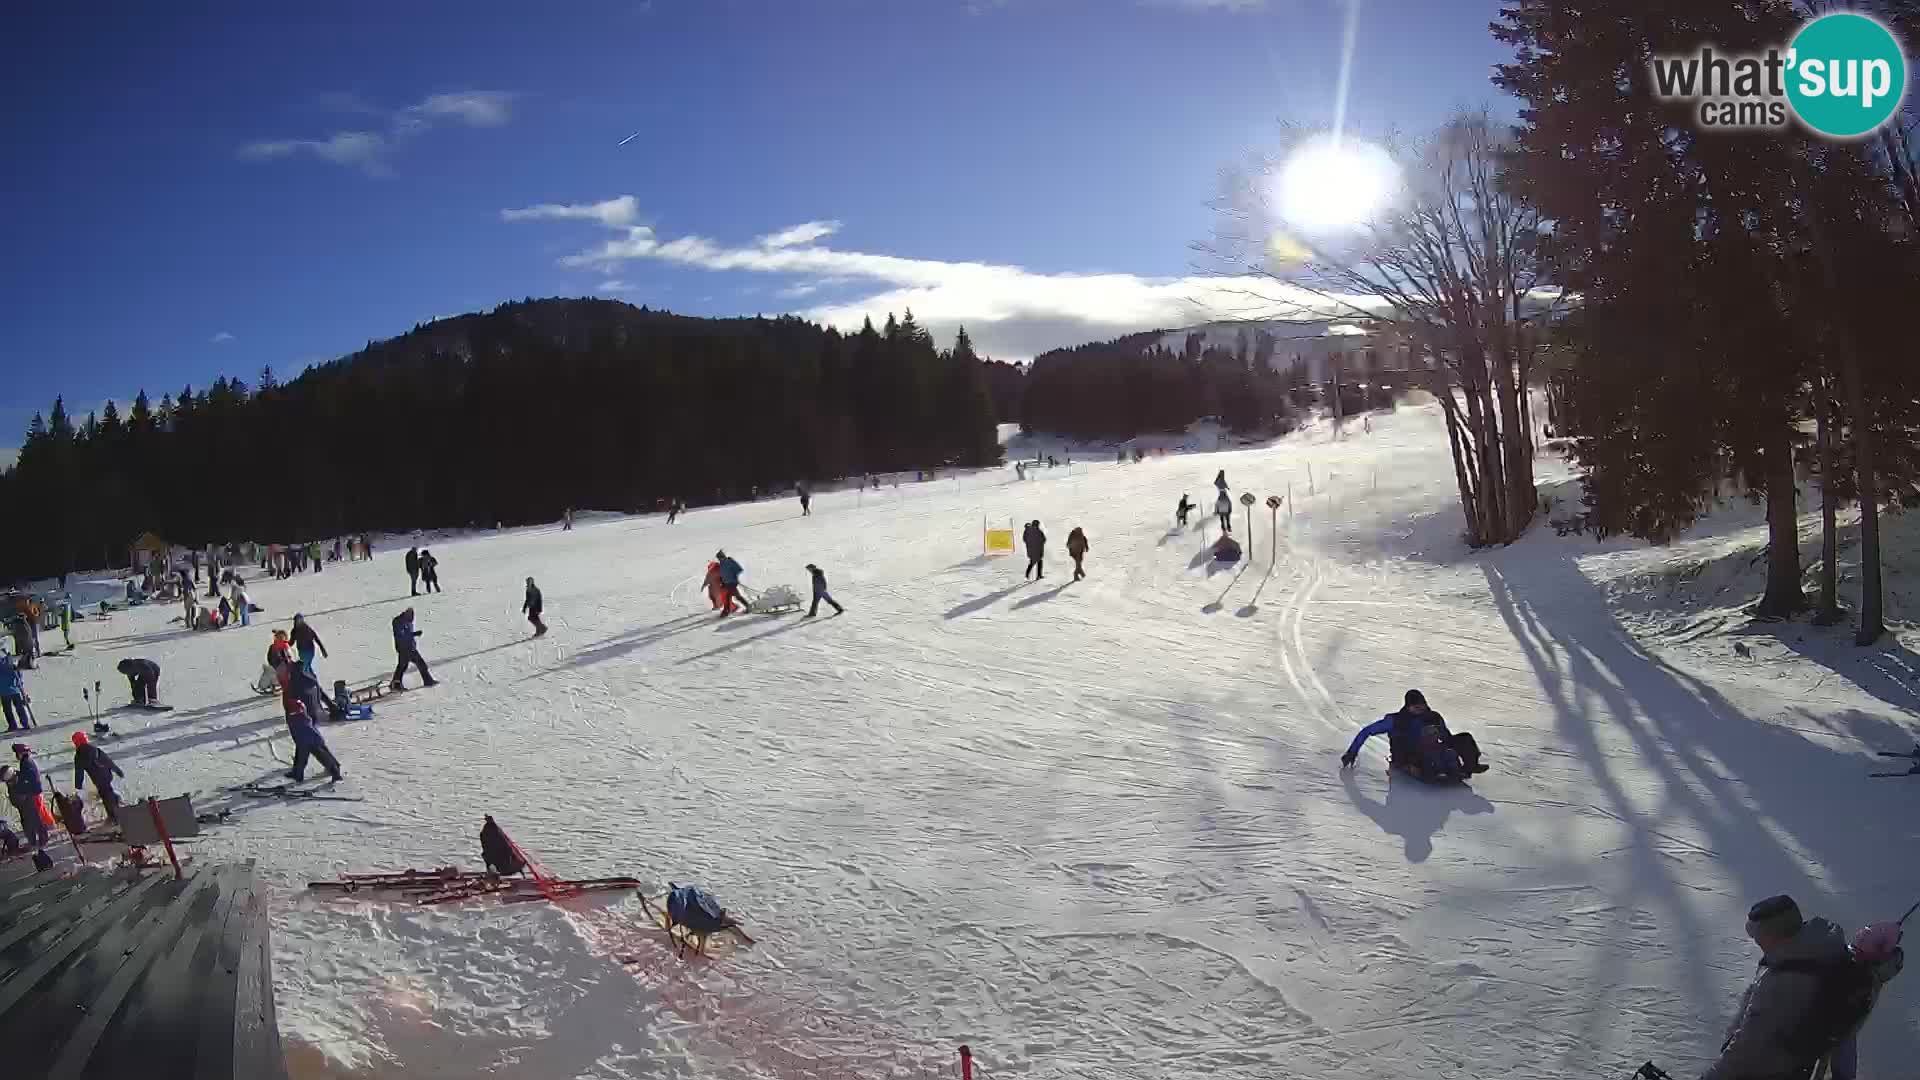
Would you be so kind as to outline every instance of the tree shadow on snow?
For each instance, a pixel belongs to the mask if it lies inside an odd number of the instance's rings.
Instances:
[[[1752,622],[1733,631],[1731,636],[1775,639],[1786,649],[1821,666],[1870,695],[1909,714],[1920,714],[1920,655],[1889,637],[1876,646],[1864,648],[1852,645],[1852,628],[1844,623],[1833,627],[1816,627],[1801,618],[1785,622]]]
[[[1887,864],[1883,837],[1859,823],[1886,819],[1892,788],[1862,781],[1873,759],[1788,727],[1746,718],[1713,688],[1646,653],[1616,621],[1603,596],[1566,554],[1543,558],[1538,551],[1490,555],[1480,562],[1493,600],[1552,708],[1558,744],[1583,765],[1594,803],[1628,831],[1627,843],[1608,857],[1623,860],[1620,895],[1609,896],[1610,936],[1626,943],[1636,937],[1635,913],[1642,910],[1657,923],[1659,940],[1673,943],[1675,964],[1698,1016],[1726,1017],[1734,1003],[1715,972],[1714,957],[1742,938],[1739,912],[1756,899],[1787,891],[1804,907],[1854,926],[1910,903],[1912,878]],[[1619,969],[1596,973],[1585,1038],[1596,1046],[1615,1009],[1628,1007],[1645,973],[1625,971],[1626,950],[1610,950],[1603,960]],[[1869,1024],[1862,1039],[1890,1058],[1911,1053],[1912,1034]],[[1676,875],[1675,864],[1691,861],[1697,874],[1724,875],[1734,883],[1734,895],[1718,895]],[[1621,750],[1603,745],[1596,733],[1604,728],[1626,735],[1637,770],[1618,771]],[[1673,835],[1676,825],[1690,826],[1706,837],[1703,846]],[[1482,743],[1498,750],[1498,733],[1482,732]],[[1725,923],[1702,921],[1708,913],[1724,916]],[[1479,903],[1497,903],[1492,889]],[[1888,720],[1887,737],[1900,729]]]
[[[1029,582],[1023,579],[1021,583],[965,601],[946,612],[944,618],[950,620],[962,617],[983,608],[1024,588]]]
[[[1423,863],[1433,854],[1433,840],[1455,810],[1468,814],[1494,813],[1495,805],[1465,785],[1447,786],[1429,785],[1403,775],[1387,773],[1387,797],[1383,800],[1375,799],[1362,790],[1354,770],[1343,768],[1341,778],[1349,800],[1384,831],[1403,840],[1405,856],[1410,863]]]

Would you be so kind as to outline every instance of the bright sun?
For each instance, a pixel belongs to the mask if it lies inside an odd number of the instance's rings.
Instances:
[[[1391,197],[1399,176],[1391,157],[1378,146],[1358,140],[1327,137],[1303,144],[1284,161],[1278,181],[1279,211],[1286,222],[1300,229],[1324,230],[1355,226],[1366,221]]]

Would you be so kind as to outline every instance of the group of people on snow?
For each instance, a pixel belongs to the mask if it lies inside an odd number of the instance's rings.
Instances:
[[[1027,523],[1023,529],[1022,538],[1030,560],[1023,574],[1023,581],[1031,576],[1036,581],[1044,578],[1044,561],[1047,538],[1039,520],[1035,519]],[[1086,578],[1083,562],[1090,546],[1083,529],[1077,526],[1070,531],[1066,543],[1067,551],[1074,564],[1074,582]]]
[[[405,567],[410,583],[410,595],[419,596],[422,585],[430,593],[443,591],[440,586],[437,571],[438,561],[428,548],[410,547],[405,556]]]

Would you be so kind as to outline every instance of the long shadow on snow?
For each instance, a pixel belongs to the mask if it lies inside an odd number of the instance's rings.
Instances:
[[[949,620],[961,617],[988,606],[995,602],[1024,588],[1029,582],[1024,579],[1021,583],[963,602],[945,613],[944,618]]]
[[[695,630],[713,619],[706,614],[689,614],[603,639],[559,665],[539,671],[525,677],[520,682],[541,678],[567,669],[587,667],[633,652],[673,636]]]
[[[776,626],[770,630],[731,642],[683,659],[677,663],[684,665],[731,651],[759,641],[816,623],[817,619],[810,620],[804,617],[799,617],[790,622]]]
[[[1823,667],[1876,698],[1911,714],[1920,714],[1920,655],[1889,637],[1875,647],[1861,648],[1851,644],[1852,629],[1844,624],[1833,627],[1815,627],[1802,618],[1787,622],[1751,622],[1731,632],[1730,636],[1772,638],[1791,651]]]
[[[1223,609],[1225,598],[1238,583],[1244,575],[1248,567],[1246,560],[1241,560],[1239,569],[1223,591],[1215,600],[1203,606],[1201,612],[1208,614],[1213,614]],[[1210,570],[1209,575],[1215,572]]]
[[[1269,567],[1263,576],[1253,595],[1246,604],[1235,612],[1237,617],[1248,618],[1258,613],[1258,601],[1275,572],[1275,563],[1270,561]]]
[[[1746,718],[1715,690],[1646,654],[1615,620],[1601,593],[1567,556],[1542,560],[1534,553],[1507,561],[1491,555],[1481,563],[1493,600],[1551,703],[1561,743],[1584,762],[1603,809],[1629,829],[1627,895],[1611,897],[1615,937],[1631,941],[1635,908],[1646,905],[1662,925],[1661,939],[1675,944],[1696,1013],[1725,1018],[1734,1004],[1727,987],[1714,983],[1710,941],[1732,942],[1741,938],[1739,911],[1758,898],[1789,891],[1808,909],[1854,925],[1905,905],[1913,880],[1888,880],[1882,839],[1860,822],[1886,819],[1898,789],[1861,783],[1867,759],[1808,739],[1799,732]],[[1698,854],[1737,881],[1738,895],[1718,897],[1728,923],[1702,923],[1699,886],[1679,882],[1671,868],[1671,826],[1677,820],[1696,826],[1708,839],[1710,850]],[[1659,783],[1660,806],[1646,810],[1615,771],[1594,730],[1607,722],[1631,738],[1641,770]],[[1585,1042],[1594,1046],[1617,1010],[1603,999],[1615,989],[1629,995],[1640,976],[1617,970],[1597,973]],[[1912,1035],[1869,1023],[1865,1037],[1887,1061],[1913,1053]],[[1789,844],[1816,863],[1809,867]]]
[[[1066,581],[1052,589],[1032,595],[1012,605],[1014,611],[1053,599],[1067,589],[1075,582],[1069,577]]]
[[[149,758],[154,758],[215,743],[236,743],[225,749],[236,749],[275,738],[285,725],[284,715],[275,714],[233,726],[133,744],[144,733],[128,731],[107,744],[109,752],[123,765]],[[259,739],[237,742],[242,736],[263,733]]]
[[[414,596],[403,596],[397,594],[393,597],[366,601],[361,603],[346,605],[314,612],[301,612],[308,621],[333,614],[392,603],[403,602],[418,598]],[[255,623],[269,620],[255,620]],[[286,619],[291,622],[291,614]]]
[[[1374,799],[1361,790],[1353,770],[1347,769],[1341,773],[1342,782],[1350,801],[1387,833],[1402,838],[1407,861],[1421,864],[1433,854],[1434,839],[1455,809],[1467,814],[1494,813],[1494,804],[1464,785],[1443,787],[1425,784],[1402,774],[1388,773],[1387,798],[1383,801]]]

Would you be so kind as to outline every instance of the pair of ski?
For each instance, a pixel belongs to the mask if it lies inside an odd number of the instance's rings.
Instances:
[[[363,797],[337,794],[332,791],[334,784],[331,780],[322,779],[309,781],[289,781],[277,784],[257,781],[231,787],[226,790],[254,797],[292,799],[313,799],[331,801],[363,801]]]
[[[1869,775],[1874,778],[1884,778],[1920,775],[1920,744],[1916,744],[1915,748],[1911,751],[1903,752],[1878,752],[1878,756],[1892,758],[1912,760],[1916,763],[1905,771],[1877,772]]]

